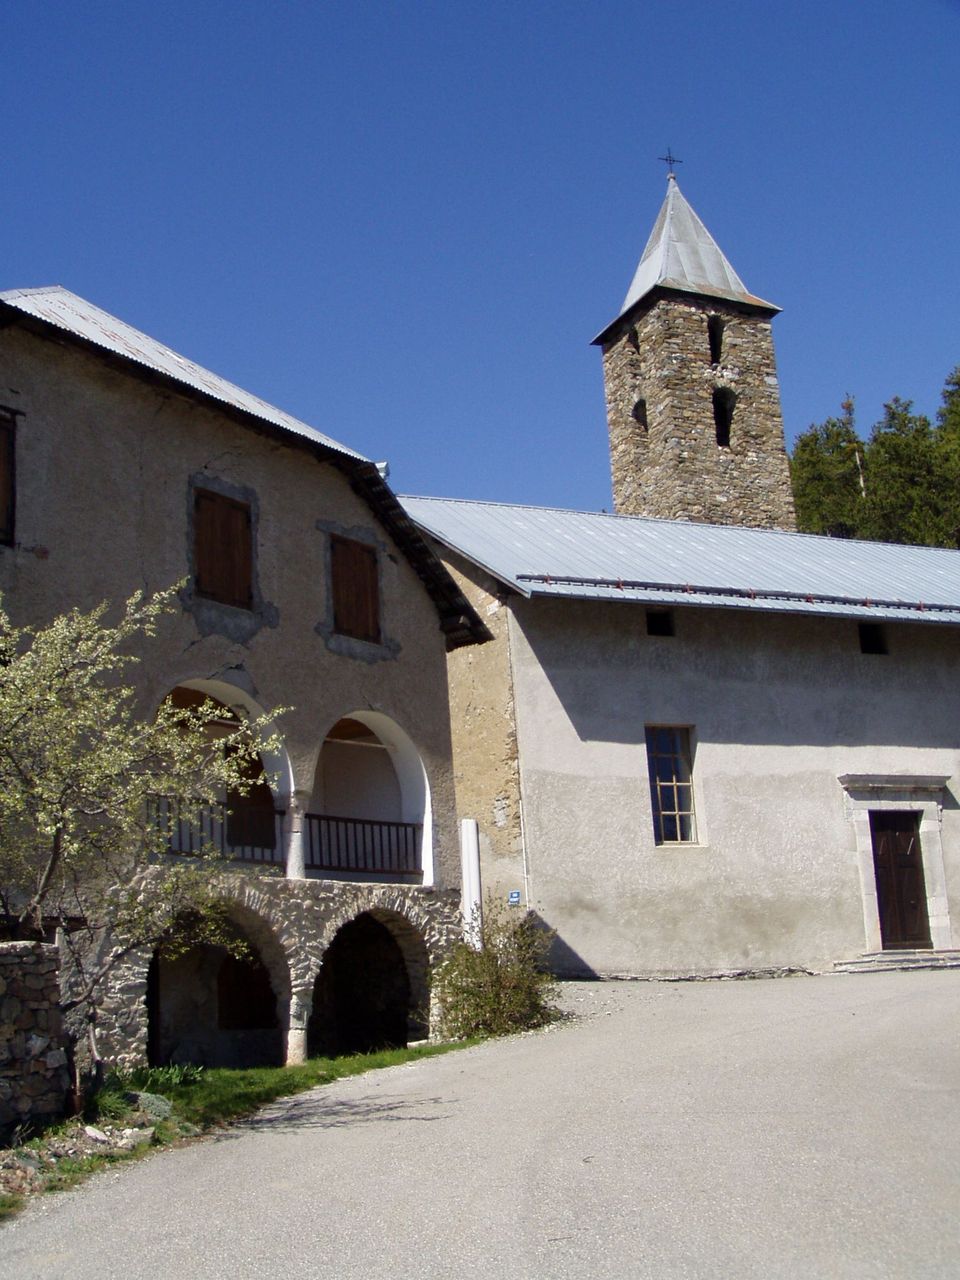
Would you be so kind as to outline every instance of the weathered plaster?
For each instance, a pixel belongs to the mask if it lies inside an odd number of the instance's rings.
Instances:
[[[468,562],[447,549],[437,548],[451,574],[495,638],[486,644],[457,650],[449,655],[450,707],[458,816],[478,821],[484,893],[503,900],[511,890],[519,890],[526,897],[516,721],[510,655],[510,609],[504,588]]]
[[[139,712],[149,716],[174,687],[187,683],[276,718],[283,749],[277,756],[275,798],[282,810],[287,880],[246,869],[239,878],[242,913],[252,932],[271,930],[277,945],[263,943],[293,1057],[304,1050],[304,1001],[333,931],[363,909],[381,911],[399,930],[423,931],[431,957],[458,928],[460,870],[448,710],[445,643],[435,606],[413,568],[341,471],[295,440],[283,444],[213,408],[151,386],[91,353],[12,326],[0,331],[0,399],[14,399],[17,412],[17,545],[0,548],[0,589],[13,622],[42,626],[70,607],[88,608],[107,600],[110,619],[129,595],[171,587],[192,575],[192,487],[201,484],[250,502],[254,518],[256,600],[250,612],[183,597],[141,650],[136,687]],[[414,781],[401,789],[403,804],[417,802],[425,824],[425,885],[343,882],[304,874],[302,829],[324,740],[333,725],[344,716],[365,717],[384,730],[396,768]],[[354,646],[334,648],[316,628],[331,612],[328,543],[322,527],[361,532],[378,547],[381,615],[388,640],[372,662]],[[142,1057],[146,1041],[144,1009],[147,957],[130,958],[112,981],[104,1015],[105,1036],[124,1060]]]
[[[445,646],[435,607],[409,564],[340,471],[296,445],[281,445],[218,412],[154,389],[85,353],[13,328],[0,332],[0,389],[14,387],[19,411],[17,547],[0,549],[0,589],[14,621],[42,625],[67,608],[109,601],[114,608],[137,589],[151,592],[188,578],[192,570],[189,527],[191,479],[256,497],[256,547],[258,588],[275,614],[242,618],[238,629],[223,620],[246,612],[214,604],[218,624],[208,629],[196,611],[180,610],[162,619],[138,676],[140,707],[146,714],[178,683],[219,679],[251,692],[265,710],[288,707],[278,723],[290,761],[293,791],[310,795],[323,738],[337,720],[360,709],[383,713],[407,732],[422,759],[432,799],[435,883],[442,887],[460,883],[447,697]],[[318,520],[344,530],[367,530],[379,547],[381,605],[390,661],[370,662],[355,652],[332,652],[315,627],[330,611],[328,540],[317,528]]]
[[[516,600],[511,652],[518,727],[531,906],[559,932],[565,968],[612,973],[702,973],[793,966],[823,968],[867,950],[858,835],[839,778],[847,773],[949,776],[940,816],[941,872],[931,861],[927,888],[942,947],[956,937],[960,908],[960,815],[954,795],[960,764],[954,709],[960,654],[952,628],[913,626],[889,627],[890,654],[879,661],[860,654],[855,624],[841,620],[759,616],[729,611],[676,610],[676,637],[647,637],[641,609],[628,605]],[[686,725],[692,729],[698,844],[655,845],[644,737],[647,724]]]

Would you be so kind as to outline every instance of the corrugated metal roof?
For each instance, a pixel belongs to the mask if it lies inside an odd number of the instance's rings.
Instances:
[[[746,287],[701,220],[681,193],[674,175],[669,174],[667,194],[617,318],[622,317],[655,288],[659,287],[745,303],[775,312],[780,308],[749,293]],[[608,325],[594,341],[601,341],[611,326]]]
[[[960,624],[960,551],[859,542],[778,531],[460,500],[402,497],[403,506],[427,534],[464,555],[522,595],[566,597],[855,617],[864,620],[908,620]]]
[[[61,286],[47,287],[0,292],[0,302],[168,378],[234,408],[349,457],[366,461],[360,454],[197,364]]]

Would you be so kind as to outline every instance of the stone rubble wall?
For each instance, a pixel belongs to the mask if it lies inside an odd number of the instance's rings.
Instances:
[[[6,1138],[20,1126],[35,1120],[50,1120],[64,1114],[69,1078],[61,1028],[58,948],[51,945],[27,942],[0,943],[0,1137]]]
[[[750,313],[718,300],[664,297],[632,318],[604,348],[603,360],[615,509],[617,513],[712,523],[794,530],[796,521],[784,438],[771,325],[766,315]],[[723,388],[735,394],[736,402],[728,447],[718,445],[713,406],[713,390]],[[724,326],[720,361],[712,363],[707,323],[712,315]],[[646,428],[638,421],[634,410],[641,399],[646,405]]]

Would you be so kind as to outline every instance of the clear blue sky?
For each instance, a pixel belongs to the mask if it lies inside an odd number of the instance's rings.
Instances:
[[[592,508],[610,506],[600,355],[588,340],[616,314],[665,191],[665,147],[680,155],[679,184],[750,289],[784,308],[774,325],[787,436],[833,413],[849,391],[865,432],[895,394],[934,414],[946,374],[960,362],[960,0],[644,0],[328,3],[197,0],[8,0],[2,19],[5,180],[0,288],[60,283],[373,458],[389,458],[398,491]]]

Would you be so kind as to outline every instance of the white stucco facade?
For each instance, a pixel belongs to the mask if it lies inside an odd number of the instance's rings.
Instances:
[[[640,974],[710,973],[792,967],[820,969],[882,949],[868,814],[888,808],[918,814],[932,950],[953,948],[960,904],[960,824],[955,793],[960,776],[960,730],[957,719],[958,631],[944,626],[890,625],[887,655],[863,654],[854,621],[720,610],[675,610],[675,636],[649,636],[643,607],[574,600],[514,600],[510,605],[509,660],[515,710],[526,866],[495,867],[498,884],[525,879],[528,903],[558,935],[554,956],[560,970]],[[691,746],[696,822],[695,842],[655,843],[644,727],[686,727]]]

